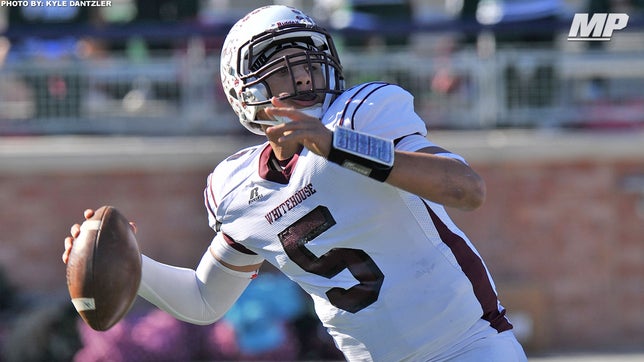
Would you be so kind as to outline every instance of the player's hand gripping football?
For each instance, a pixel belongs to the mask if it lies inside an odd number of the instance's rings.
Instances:
[[[271,117],[278,116],[290,118],[293,122],[284,123],[270,127],[265,132],[269,139],[275,142],[285,144],[294,143],[298,143],[315,153],[323,157],[327,157],[330,151],[333,136],[332,131],[326,128],[318,118],[308,115],[289,105],[288,102],[274,97],[271,101],[273,106],[265,109],[266,114]]]
[[[77,223],[71,226],[70,233],[71,235],[66,237],[64,240],[64,251],[62,255],[62,261],[66,264],[68,263],[69,257],[73,244],[74,240],[79,236],[80,232],[80,227],[81,225]],[[94,214],[95,210],[91,209],[86,209],[83,214],[86,220],[91,218]],[[137,230],[134,222],[129,222],[130,226],[135,234]]]

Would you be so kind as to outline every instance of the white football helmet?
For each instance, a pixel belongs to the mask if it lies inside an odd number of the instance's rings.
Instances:
[[[324,84],[313,84],[310,90],[298,92],[294,84],[292,93],[281,98],[311,97],[320,94],[325,94],[323,103],[301,110],[317,117],[321,117],[335,97],[344,90],[344,80],[340,63],[336,49],[328,32],[319,26],[309,16],[294,8],[280,5],[273,5],[256,9],[241,19],[232,27],[225,40],[222,49],[220,67],[222,85],[228,100],[241,123],[253,133],[264,135],[260,124],[275,124],[274,120],[257,119],[259,110],[269,105],[272,97],[277,95],[272,93],[265,81],[267,77],[279,71],[287,70],[296,65],[307,63],[308,70],[313,65],[324,74]],[[286,48],[299,48],[303,51],[275,59],[269,59],[274,53]]]

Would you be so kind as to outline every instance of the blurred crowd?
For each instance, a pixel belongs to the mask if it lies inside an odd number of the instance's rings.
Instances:
[[[267,268],[257,280],[253,282],[229,312],[220,320],[213,325],[199,326],[183,322],[139,299],[124,319],[107,331],[101,332],[93,330],[82,321],[67,298],[37,299],[23,295],[4,278],[0,277],[0,361],[13,362],[38,361],[61,362],[74,361],[85,362],[89,361],[120,362],[251,360],[257,361],[342,360],[342,355],[335,347],[332,340],[311,309],[309,297],[301,291],[297,285],[279,273]]]
[[[464,41],[471,41],[485,26],[493,30],[500,41],[551,41],[554,33],[569,25],[570,15],[577,12],[596,13],[628,13],[631,17],[642,14],[644,0],[272,0],[263,4],[278,3],[295,6],[309,13],[330,30],[342,33],[345,45],[351,47],[365,47],[381,45],[392,46],[406,45],[412,32],[420,30],[440,31],[440,27],[461,34]],[[140,0],[112,0],[107,7],[55,6],[0,6],[0,33],[24,54],[54,56],[64,53],[74,53],[80,56],[99,55],[101,51],[120,51],[143,38],[150,49],[166,49],[180,46],[192,35],[209,37],[217,44],[236,20],[262,3],[245,0],[163,0],[151,2]]]
[[[228,108],[217,82],[204,83],[204,74],[172,74],[170,69],[160,80],[118,71],[131,65],[139,65],[152,72],[149,64],[159,54],[168,59],[182,58],[176,62],[178,67],[190,57],[203,60],[207,56],[216,58],[224,35],[235,20],[259,4],[249,0],[165,0],[152,2],[140,0],[114,0],[106,7],[45,6],[41,7],[0,6],[0,121],[0,133],[55,132],[38,124],[29,129],[28,122],[13,124],[7,121],[62,119],[81,121],[88,116],[116,118],[166,115],[184,120],[195,114],[225,114]],[[430,81],[417,79],[419,75],[410,73],[411,64],[405,73],[390,72],[383,80],[399,83],[415,93],[420,101],[424,91],[433,92],[437,103],[449,104],[445,98],[455,95],[454,103],[471,102],[471,77],[456,69],[454,60],[462,49],[476,48],[481,58],[490,57],[496,48],[511,47],[517,44],[532,49],[554,49],[556,36],[567,32],[574,12],[626,12],[631,14],[630,28],[640,23],[644,0],[281,0],[265,2],[290,4],[307,11],[334,33],[340,49],[369,54],[392,54],[401,49],[424,51],[433,68]],[[508,86],[507,103],[524,103],[528,107],[552,106],[556,73],[551,64],[539,65],[522,70],[510,65],[502,75]],[[427,108],[428,120],[445,127],[452,119],[443,113],[453,111],[431,108],[422,103],[418,109]],[[127,65],[116,66],[97,75],[97,64],[114,64],[115,59],[125,60]],[[599,79],[586,88],[598,94],[608,87]],[[173,115],[170,110],[187,105],[191,113]],[[605,46],[604,42],[589,42],[580,46],[591,48]],[[214,100],[219,108],[203,110],[203,104]],[[60,126],[59,134],[75,124],[70,122]],[[215,78],[216,71],[209,67],[206,77]],[[419,38],[417,34],[438,35],[432,38]]]
[[[41,6],[0,6],[0,121],[0,133],[54,132],[39,125],[30,127],[27,121],[13,125],[6,121],[24,120],[67,119],[81,121],[89,115],[110,118],[151,116],[166,114],[184,120],[193,114],[222,114],[222,109],[206,110],[197,107],[214,99],[223,110],[228,109],[217,83],[188,84],[192,79],[203,79],[204,74],[178,74],[173,79],[170,71],[162,81],[117,71],[132,65],[146,65],[153,60],[182,58],[176,61],[179,67],[186,57],[202,59],[207,56],[216,57],[227,29],[241,16],[259,4],[249,0],[163,0],[154,2],[139,0],[113,0],[105,7]],[[567,33],[573,12],[628,12],[631,16],[629,28],[641,25],[643,0],[282,0],[264,2],[289,4],[305,10],[336,35],[337,46],[341,49],[370,54],[393,54],[402,48],[423,52],[434,65],[430,88],[420,83],[421,92],[434,91],[438,103],[445,102],[444,98],[459,92],[468,92],[468,79],[455,69],[454,60],[462,49],[476,48],[481,58],[490,57],[496,48],[511,47],[516,44],[533,49],[554,49],[556,36]],[[527,107],[540,106],[552,101],[554,71],[551,66],[537,66],[533,76],[510,66],[505,75],[510,89],[520,88],[520,92],[531,94],[526,88],[545,89]],[[385,80],[400,84],[415,92],[418,74],[390,74]],[[96,64],[113,64],[116,58],[129,63],[98,75]],[[188,103],[192,113],[173,115],[166,107],[181,107]],[[605,42],[588,42],[581,47],[595,48],[605,46]],[[601,92],[606,86],[599,81],[588,88]],[[455,103],[470,102],[468,94],[456,98]],[[507,102],[522,101],[521,97],[510,94]],[[61,132],[72,126],[72,122],[60,126]],[[215,71],[210,70],[206,77],[215,78]],[[430,115],[439,114],[442,110],[433,109]],[[199,99],[207,91],[214,95]],[[443,126],[452,120],[442,119]],[[187,90],[195,94],[181,94]]]

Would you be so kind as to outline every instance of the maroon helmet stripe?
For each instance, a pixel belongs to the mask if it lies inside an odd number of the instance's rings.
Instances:
[[[441,239],[450,249],[464,273],[470,281],[475,295],[481,305],[483,312],[482,319],[488,321],[493,328],[500,332],[512,329],[512,326],[505,316],[506,310],[499,311],[498,304],[498,298],[493,288],[485,267],[481,259],[469,246],[464,239],[450,230],[429,206],[425,203],[426,208],[429,213],[433,223],[437,230]]]

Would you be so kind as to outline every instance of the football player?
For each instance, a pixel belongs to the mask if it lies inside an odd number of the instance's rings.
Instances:
[[[144,256],[142,281],[139,295],[183,321],[201,324],[213,323],[225,314],[255,276],[263,262],[269,262],[302,287],[312,298],[318,316],[348,361],[526,361],[526,356],[513,333],[486,266],[470,240],[450,219],[444,206],[468,210],[478,208],[485,199],[485,183],[462,157],[428,141],[425,122],[414,112],[412,95],[397,85],[374,81],[345,89],[340,61],[331,36],[305,13],[287,6],[267,6],[252,11],[233,26],[226,38],[221,55],[221,78],[227,98],[243,126],[252,132],[266,136],[268,142],[242,150],[220,163],[208,177],[204,195],[209,221],[216,234],[196,270],[167,265]],[[65,259],[79,230],[76,224],[66,242]]]

